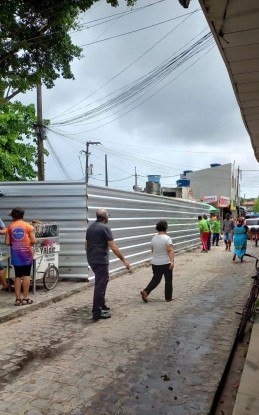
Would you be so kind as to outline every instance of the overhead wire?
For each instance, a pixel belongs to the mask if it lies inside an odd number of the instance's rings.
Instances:
[[[37,39],[44,38],[42,37],[50,36],[61,31],[61,29],[53,29],[48,32],[50,33],[41,33],[40,35],[31,37],[26,39],[27,42]],[[88,23],[76,24],[79,26],[78,27],[86,25],[86,28],[77,29],[68,31],[68,34],[72,34],[83,30],[87,30],[98,25],[107,23],[108,22],[114,19],[110,19],[98,24],[90,26],[87,26]],[[145,7],[149,7],[157,4],[158,3],[165,1],[166,0],[160,0],[160,1],[153,3],[154,4],[144,6],[135,11],[139,11],[141,10]],[[52,7],[48,9],[45,9],[37,13],[39,14],[44,13],[42,12],[50,10],[55,7],[60,7],[60,5],[58,5]],[[122,14],[125,13],[125,16],[134,12],[131,10],[129,11],[122,12]],[[51,14],[51,16],[45,18],[52,18],[59,15],[59,13],[55,13],[57,14]],[[116,14],[112,15],[110,16],[116,16],[114,15]],[[89,11],[91,12],[90,8]],[[65,3],[66,2],[62,3],[65,4]],[[122,17],[124,17],[123,14]],[[16,42],[19,43],[19,41]]]
[[[62,162],[58,155],[58,154],[54,147],[51,143],[49,137],[48,137],[46,141],[47,141],[47,144],[56,163],[62,173],[68,180],[72,180],[70,175],[65,167]]]
[[[122,114],[117,117],[116,117],[111,120],[96,127],[88,129],[88,130],[81,131],[77,133],[72,133],[72,135],[79,135],[93,131],[108,125],[124,116],[140,106],[150,99],[165,88],[170,84],[173,82],[185,72],[189,69],[213,49],[214,45],[186,68],[179,74],[169,81],[164,85],[160,88],[150,95],[145,99]],[[142,94],[141,98],[144,94]]]
[[[190,13],[186,13],[182,15],[175,17],[156,23],[146,26],[136,29],[126,32],[111,36],[110,37],[94,41],[81,45],[78,46],[81,47],[81,48],[92,45],[98,43],[104,42],[105,41],[114,39],[120,37],[139,32],[145,30],[162,25],[163,24],[170,22],[185,16],[194,14],[191,11]]]
[[[143,77],[137,79],[134,86],[133,85],[125,91],[110,99],[106,102],[84,113],[56,123],[52,123],[52,125],[70,125],[74,124],[79,120],[91,119],[92,118],[100,115],[120,105],[134,97],[142,91],[153,85],[156,83],[160,82],[174,70],[183,65],[187,61],[207,47],[210,46],[211,33],[208,33],[188,48],[174,58],[169,58],[149,72]]]
[[[71,113],[71,109],[72,109],[79,105],[98,92],[123,73],[130,68],[147,54],[160,43],[168,36],[181,26],[188,18],[199,10],[197,9],[196,9],[178,24],[170,30],[157,41],[152,45],[143,53],[137,57],[134,61],[127,65],[117,73],[110,78],[103,84],[87,96],[81,100],[76,104],[70,107],[65,111],[58,115],[52,118],[52,120],[60,117],[68,112]],[[118,89],[100,99],[95,102],[97,102],[129,86],[135,82],[136,81],[134,81],[129,84]],[[199,34],[200,34],[206,30],[207,29],[203,29],[200,33],[192,38],[193,41]],[[177,50],[180,51],[185,46],[186,46],[191,42],[187,42],[184,46]],[[87,106],[88,106],[92,104],[87,104]],[[81,107],[77,110],[82,109]]]
[[[111,18],[116,18],[116,16],[120,16],[126,14],[130,14],[135,12],[140,11],[146,8],[165,2],[167,0],[159,0],[154,2],[143,6],[137,7],[136,8],[132,7],[131,10],[126,10],[122,12],[116,13],[106,16],[97,18],[97,19],[92,20],[85,22],[84,23],[84,24],[88,24],[102,20],[108,19]]]

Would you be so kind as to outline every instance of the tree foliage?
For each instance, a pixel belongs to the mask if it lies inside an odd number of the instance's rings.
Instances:
[[[9,102],[1,106],[0,111],[0,181],[18,181],[32,179],[36,178],[37,174],[35,167],[37,160],[36,138],[34,128],[34,124],[36,123],[35,108],[33,104],[26,106],[17,101],[13,103]]]
[[[253,212],[258,213],[259,213],[259,195],[258,197],[255,201],[255,204],[253,208]]]
[[[80,58],[82,52],[81,48],[73,44],[70,35],[70,30],[77,28],[77,18],[81,12],[85,12],[98,0],[9,0],[2,3],[0,9],[0,97],[5,89],[5,95],[3,102],[12,98],[20,92],[25,92],[41,82],[48,88],[53,87],[55,80],[61,76],[67,79],[74,79],[70,64],[74,58]],[[118,6],[118,0],[105,0],[113,6]],[[133,5],[136,0],[125,0],[128,5]]]

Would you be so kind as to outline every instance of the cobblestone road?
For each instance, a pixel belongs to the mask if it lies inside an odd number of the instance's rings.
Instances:
[[[166,303],[163,298],[163,284],[150,295],[150,300],[146,305],[140,298],[139,293],[151,276],[150,266],[139,269],[132,275],[126,274],[112,280],[108,288],[108,302],[112,309],[112,319],[100,321],[93,323],[91,317],[92,288],[62,301],[8,322],[1,323],[0,350],[0,374],[1,388],[0,415],[59,415],[63,414],[76,415],[170,415],[199,415],[208,414],[213,397],[231,348],[240,317],[234,311],[240,311],[251,282],[247,276],[253,272],[253,262],[249,260],[243,264],[231,262],[232,256],[221,246],[206,254],[195,251],[177,256],[174,277],[174,302]]]

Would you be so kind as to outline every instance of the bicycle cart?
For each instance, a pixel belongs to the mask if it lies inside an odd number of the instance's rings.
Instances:
[[[59,276],[58,265],[59,253],[60,249],[59,238],[59,226],[54,223],[41,223],[34,225],[35,232],[35,236],[37,241],[34,248],[34,252],[33,269],[32,275],[33,289],[34,294],[36,290],[36,280],[42,280],[45,290],[51,290],[55,288],[58,282]]]

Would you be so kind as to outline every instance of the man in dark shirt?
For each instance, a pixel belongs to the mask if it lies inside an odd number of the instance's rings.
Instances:
[[[85,245],[88,262],[95,275],[95,284],[93,302],[93,307],[92,311],[94,320],[111,318],[111,314],[107,312],[109,308],[105,304],[105,294],[109,278],[109,249],[111,249],[116,256],[120,259],[128,270],[130,269],[130,265],[122,254],[114,241],[113,235],[111,230],[107,224],[109,219],[109,216],[106,210],[102,209],[97,209],[96,216],[97,220],[89,226],[86,232],[86,240]]]

